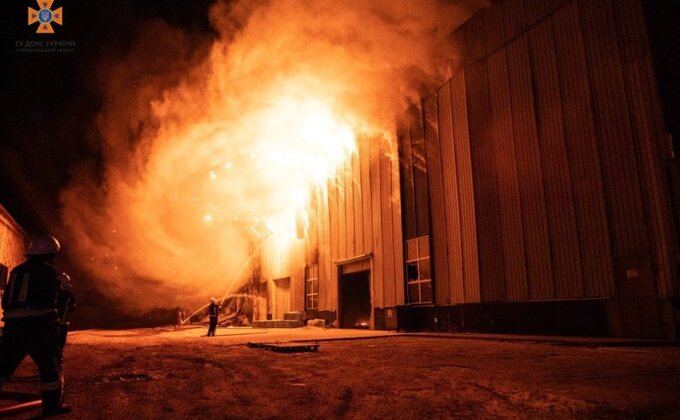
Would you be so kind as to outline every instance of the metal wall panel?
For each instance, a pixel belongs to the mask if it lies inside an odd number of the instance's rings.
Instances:
[[[0,263],[6,267],[5,277],[0,279],[4,287],[8,281],[9,273],[13,268],[21,263],[24,259],[24,254],[26,250],[27,235],[24,231],[2,205],[0,205]],[[3,312],[0,306],[0,326],[5,324],[1,321]]]
[[[597,131],[599,136],[605,188],[612,237],[613,257],[619,257],[649,254],[649,245],[637,164],[622,67],[611,0],[579,0],[579,6],[589,68],[589,76]]]
[[[304,289],[305,281],[304,277],[305,257],[305,239],[300,239],[294,240],[290,247],[283,249],[276,245],[275,240],[265,239],[261,251],[261,271],[262,279],[270,283],[277,279],[290,277],[290,301],[288,302],[290,310],[297,311],[304,309]]]
[[[664,159],[672,159],[671,155],[665,155],[662,145],[666,139],[665,131],[649,48],[642,8],[639,0],[621,0],[614,9],[623,63],[634,138],[639,139],[638,148],[641,175],[645,186],[643,191],[652,242],[658,267],[658,296],[664,298],[674,296],[678,291],[674,290],[673,279],[677,279],[678,267],[677,252],[672,221],[669,191],[663,169]]]
[[[548,11],[547,5],[545,1],[525,0],[524,4],[525,8],[525,12],[527,20],[527,27],[530,28],[535,25],[540,21],[547,15]]]
[[[673,293],[672,275],[677,271],[666,187],[663,176],[660,145],[663,129],[639,0],[625,0],[614,9],[611,0],[550,0],[546,1],[506,0],[478,13],[460,29],[468,54],[465,69],[424,102],[433,249],[436,278],[448,275],[448,284],[437,286],[439,304],[484,301],[565,299],[610,297],[614,294],[613,263],[614,257],[649,254],[649,227],[659,268],[659,294],[666,297]],[[408,143],[418,142],[418,122],[412,115]],[[417,213],[417,198],[404,196],[405,210]]]
[[[353,194],[354,216],[354,255],[362,255],[367,253],[367,250],[364,244],[364,230],[363,221],[366,216],[363,212],[363,194],[361,180],[361,171],[360,158],[358,153],[352,155],[352,186]]]
[[[320,271],[319,286],[319,309],[338,309],[338,262],[372,253],[371,268],[372,303],[374,307],[394,306],[399,302],[403,303],[403,267],[401,225],[398,194],[397,163],[384,139],[360,139],[357,146],[357,154],[338,168],[336,178],[328,181],[327,196],[319,199],[325,203],[318,206],[318,238]],[[297,272],[297,265],[290,265],[291,281]],[[296,293],[303,297],[305,289],[299,289]],[[304,262],[299,268],[304,278]]]
[[[372,211],[372,199],[370,191],[370,163],[369,140],[365,138],[359,139],[359,156],[360,164],[359,179],[361,191],[362,203],[362,218],[359,222],[363,223],[362,227],[363,231],[363,246],[362,253],[367,254],[372,252],[374,248]]]
[[[338,187],[334,178],[327,182],[328,198],[328,218],[329,260],[327,269],[329,273],[328,281],[324,282],[320,279],[319,295],[320,305],[324,302],[329,306],[320,306],[320,309],[331,309],[336,308],[337,298],[337,283],[338,277],[336,268],[333,262],[339,259],[338,252],[340,242],[339,225],[339,218],[338,204],[339,198]]]
[[[429,234],[429,208],[428,189],[427,172],[426,149],[423,127],[422,112],[420,108],[412,107],[408,113],[411,153],[411,160],[412,166],[416,216],[416,236],[421,236]]]
[[[385,145],[381,143],[378,157],[379,161],[379,176],[381,192],[379,199],[380,200],[381,222],[381,235],[383,239],[382,249],[376,251],[381,253],[383,257],[383,294],[385,306],[392,306],[395,301],[396,290],[397,285],[394,284],[395,276],[395,270],[403,271],[403,267],[396,264],[392,247],[398,245],[401,249],[402,244],[397,244],[394,238],[394,233],[392,227],[393,220],[392,209],[392,199],[391,194],[392,190],[391,167],[391,162],[386,152]],[[404,288],[403,283],[397,287]]]
[[[351,159],[345,161],[343,165],[343,193],[340,200],[344,203],[344,220],[341,216],[341,221],[344,221],[344,239],[345,247],[341,259],[350,258],[356,255],[354,247],[355,241],[353,205],[353,193]]]
[[[528,29],[540,22],[572,0],[491,0],[460,27],[456,34],[462,45],[461,55],[463,67],[466,67],[488,57],[522,34]]]
[[[485,33],[483,30],[483,22],[484,12],[483,10],[472,16],[466,23],[465,22],[457,32],[462,42],[463,50],[462,58],[463,58],[463,66],[476,62],[485,56]]]
[[[513,132],[512,110],[506,50],[502,49],[488,58],[490,108],[491,112],[491,135],[494,143],[495,163],[497,170],[497,176],[500,217],[500,221],[502,225],[502,235],[500,239],[505,261],[505,277],[506,297],[508,301],[526,300],[529,296],[526,268],[526,257],[522,207]]]
[[[544,299],[550,296],[553,279],[553,273],[550,236],[544,184],[542,170],[541,154],[536,116],[528,42],[528,36],[524,35],[511,43],[508,47],[508,60],[509,80],[512,104],[513,128],[517,161],[517,166],[524,219],[524,229],[526,250],[528,291],[530,299]]]
[[[24,231],[2,205],[0,205],[0,262],[8,268],[8,274],[14,267],[18,265],[24,260],[25,246],[27,235]],[[8,281],[5,277],[2,281]]]
[[[305,247],[304,240],[300,240],[294,248],[291,262],[297,263],[290,266],[290,311],[304,311],[305,307]]]
[[[523,33],[526,29],[528,25],[528,20],[526,8],[526,2],[530,2],[533,0],[506,0],[501,2],[505,33],[505,40],[508,41]]]
[[[369,177],[371,218],[372,222],[372,250],[373,254],[372,267],[373,307],[394,306],[399,303],[403,304],[403,259],[400,208],[401,204],[398,198],[399,189],[398,168],[399,163],[392,152],[389,145],[380,139],[375,139],[368,147],[370,158],[367,167]]]
[[[460,230],[462,234],[463,276],[464,286],[464,303],[481,302],[481,296],[478,253],[477,226],[477,217],[475,208],[473,175],[469,128],[468,121],[468,110],[465,73],[459,73],[450,82],[451,109],[453,125],[453,134],[455,149],[456,171],[456,177],[458,184],[458,202],[460,218]]]
[[[556,54],[551,22],[547,20],[529,32],[529,40],[536,101],[536,109],[541,149],[542,168],[545,187],[551,244],[554,279],[554,289],[548,291],[546,298],[565,298],[578,297],[583,287],[583,281],[573,189],[564,134],[564,125]]]
[[[397,159],[393,158],[396,156],[396,150],[389,149],[389,154],[385,155],[390,165],[390,188],[389,192],[390,202],[392,206],[391,211],[391,225],[393,242],[390,245],[391,251],[393,255],[394,269],[392,284],[394,291],[394,300],[387,302],[389,306],[403,305],[405,302],[405,290],[404,269],[405,265],[403,248],[404,240],[402,232],[401,205],[399,194],[399,165]],[[391,146],[396,149],[396,145]]]
[[[345,198],[346,194],[345,181],[345,168],[343,163],[338,169],[336,173],[336,207],[332,207],[331,210],[337,210],[337,248],[332,249],[332,254],[335,260],[347,259],[347,231],[346,208],[346,202]]]
[[[373,224],[373,231],[372,229],[374,243],[373,266],[372,274],[373,282],[372,298],[374,307],[385,307],[384,289],[384,285],[386,281],[383,267],[385,259],[383,254],[384,240],[382,233],[382,214],[381,201],[382,191],[380,179],[380,144],[376,142],[369,143],[369,173],[371,204],[371,212]]]
[[[614,289],[609,236],[599,151],[598,147],[591,99],[588,84],[587,64],[577,5],[573,1],[555,14],[552,18],[560,82],[565,136],[571,170],[582,262],[584,281],[583,288],[579,288],[576,297],[601,297],[612,296]]]
[[[618,0],[613,8],[622,60],[625,62],[631,62],[643,59],[650,55],[649,46],[642,8],[639,0]]]
[[[408,239],[417,237],[417,222],[415,196],[415,190],[413,169],[412,144],[408,118],[404,118],[398,122],[397,131],[397,135],[399,151],[400,169],[403,175],[400,179],[401,186],[400,190],[403,203],[404,216],[403,221],[403,234]]]
[[[442,286],[439,279],[435,285],[437,293],[442,288],[447,291],[446,297],[438,295],[437,299],[449,299],[451,303],[464,303],[464,286],[463,234],[461,230],[460,201],[458,185],[457,170],[458,163],[456,159],[453,120],[451,104],[450,82],[441,88],[439,93],[436,97],[438,101],[438,131],[441,161],[442,183],[442,202],[444,206],[444,225],[446,237],[448,272],[447,286]],[[433,237],[438,234],[437,230],[441,228],[433,216]],[[433,196],[433,208],[437,199]]]
[[[319,236],[318,240],[319,272],[319,284],[318,307],[327,309],[332,308],[331,303],[331,293],[333,278],[332,271],[333,263],[331,254],[330,219],[329,207],[330,205],[330,196],[328,188],[317,188],[318,203],[316,220],[318,225]]]
[[[495,161],[496,154],[492,132],[489,96],[487,62],[483,60],[471,66],[466,72],[466,85],[471,151],[476,213],[480,274],[481,297],[483,301],[502,301],[506,300],[505,279],[505,260],[502,246],[498,246],[498,241],[502,236],[502,230],[497,182],[498,176]]]
[[[653,80],[653,71],[651,63],[644,60],[641,60],[626,64],[626,78],[629,88],[628,92],[630,101],[632,124],[635,136],[639,140],[640,166],[641,175],[645,181],[645,187],[642,191],[646,207],[649,232],[653,241],[653,253],[656,259],[658,279],[658,293],[661,298],[675,296],[673,282],[678,272],[677,250],[675,240],[670,201],[661,159],[659,140],[663,138],[655,124],[661,121],[661,113],[654,113],[652,106],[653,98],[656,94],[650,84]]]
[[[438,127],[438,94],[433,94],[423,101],[423,117],[426,148],[426,159],[428,167],[427,174],[428,185],[431,205],[430,206],[432,230],[431,237],[432,247],[430,252],[434,275],[433,284],[436,304],[450,304],[450,285],[453,279],[449,277],[449,272],[447,228],[447,221],[445,210],[447,198],[444,191],[443,178],[442,157]],[[457,238],[450,238],[454,242],[460,240]]]
[[[492,0],[491,5],[480,12],[483,18],[484,32],[484,56],[491,54],[504,44],[507,38],[506,34],[502,3],[504,3],[500,0]]]

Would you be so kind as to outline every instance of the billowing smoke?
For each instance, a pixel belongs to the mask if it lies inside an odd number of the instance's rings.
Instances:
[[[102,147],[103,169],[77,168],[73,183],[62,194],[64,225],[71,236],[69,243],[84,266],[108,293],[122,297],[133,308],[194,303],[222,293],[234,279],[259,237],[272,232],[283,236],[290,228],[281,216],[305,207],[310,186],[323,185],[340,163],[356,150],[356,141],[392,141],[394,117],[422,92],[447,78],[457,58],[451,33],[471,12],[471,2],[377,0],[369,1],[244,0],[214,3],[209,15],[218,35],[214,40],[197,41],[162,22],[149,22],[126,59],[102,63],[98,78],[105,102],[96,124],[105,143]]]

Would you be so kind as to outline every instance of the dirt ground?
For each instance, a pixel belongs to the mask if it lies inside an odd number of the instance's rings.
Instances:
[[[62,417],[75,419],[304,418],[481,418],[496,417],[519,418],[680,418],[680,347],[580,347],[521,342],[506,342],[459,338],[442,338],[370,331],[326,330],[303,328],[292,331],[241,329],[218,329],[218,337],[201,337],[205,329],[191,328],[175,331],[168,329],[113,331],[78,331],[71,335],[65,360],[66,399],[74,408],[73,413]],[[335,338],[339,340],[321,341],[318,352],[285,354],[245,346],[248,341],[268,342]],[[4,391],[37,392],[37,376],[32,363],[26,360]],[[18,417],[31,418],[36,411]]]

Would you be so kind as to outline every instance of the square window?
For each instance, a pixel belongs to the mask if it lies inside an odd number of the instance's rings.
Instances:
[[[421,295],[422,299],[421,302],[432,302],[432,291],[431,282],[427,281],[425,282],[420,283],[421,287]]]
[[[430,260],[431,259],[427,258],[422,260],[418,261],[418,269],[420,275],[419,278],[420,280],[431,279]]]
[[[420,303],[419,285],[418,283],[410,283],[408,286],[409,302],[414,303]]]
[[[407,260],[412,260],[418,258],[417,239],[407,240]]]
[[[306,288],[305,292],[306,298],[305,300],[306,304],[306,309],[317,309],[318,299],[318,265],[316,264],[305,268],[306,284]]]
[[[426,235],[419,238],[418,239],[418,254],[419,258],[427,257],[430,255],[429,246],[429,237],[430,236]]]
[[[419,272],[418,263],[414,262],[413,262],[407,264],[407,270],[408,280],[409,282],[416,281],[419,279]]]

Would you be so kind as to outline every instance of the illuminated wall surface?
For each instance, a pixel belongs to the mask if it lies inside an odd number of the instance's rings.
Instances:
[[[403,157],[425,155],[430,207],[436,303],[505,302],[615,298],[609,305],[610,331],[626,335],[661,335],[665,324],[671,324],[669,298],[677,295],[677,262],[669,193],[663,164],[672,158],[662,116],[640,2],[553,1],[522,8],[521,2],[506,1],[473,17],[460,31],[469,54],[463,70],[434,94],[424,99],[422,108],[410,110],[402,143]],[[406,189],[402,191],[407,231],[416,231],[419,213],[417,195],[419,190],[417,165],[409,172],[406,164]]]
[[[12,268],[21,263],[24,259],[26,235],[25,233],[4,208],[0,204],[0,290],[0,297],[7,283],[9,272]],[[0,318],[2,315],[2,310],[0,307]]]
[[[560,1],[528,2],[505,0],[476,14],[457,33],[465,49],[464,59],[454,77],[401,117],[397,131],[400,177],[391,155],[373,144],[363,145],[338,171],[338,179],[319,201],[316,215],[318,252],[305,262],[320,265],[319,306],[323,309],[338,309],[338,262],[371,253],[371,302],[374,309],[417,303],[437,305],[601,299],[607,314],[610,334],[634,336],[663,336],[672,324],[670,298],[677,297],[677,261],[669,191],[663,162],[671,159],[640,1]],[[430,258],[424,269],[415,244],[419,237],[427,240]],[[304,271],[300,263],[293,282],[302,292]],[[302,310],[305,300],[295,296],[292,308]],[[419,266],[411,279],[409,265]]]

